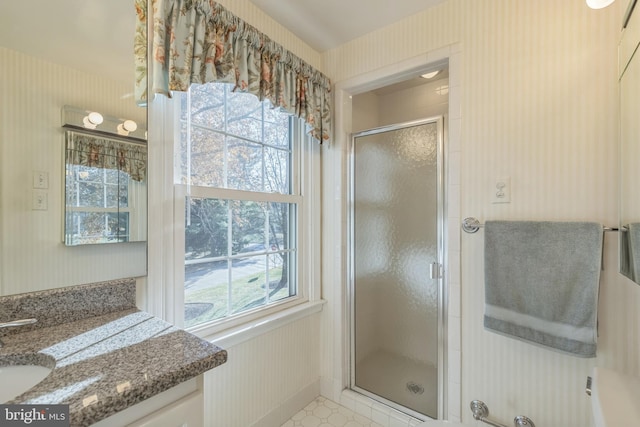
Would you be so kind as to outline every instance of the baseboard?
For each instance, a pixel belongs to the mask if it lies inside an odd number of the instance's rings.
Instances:
[[[325,377],[321,377],[320,382],[320,394],[324,397],[335,402],[339,402],[341,394],[344,388],[341,382],[333,379]]]
[[[320,378],[300,390],[277,407],[273,409],[268,413],[257,421],[253,423],[250,427],[269,427],[280,426],[320,395]]]

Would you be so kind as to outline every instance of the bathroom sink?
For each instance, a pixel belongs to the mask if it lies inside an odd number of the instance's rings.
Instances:
[[[0,385],[0,404],[11,400],[27,391],[35,386],[48,376],[55,366],[55,362],[53,358],[49,356],[38,354],[28,354],[22,355],[4,356],[0,357]]]

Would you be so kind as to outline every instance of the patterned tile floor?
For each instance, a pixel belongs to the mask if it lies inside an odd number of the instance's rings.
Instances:
[[[314,400],[280,427],[377,427],[382,427],[381,425],[350,410],[332,401],[320,396]]]

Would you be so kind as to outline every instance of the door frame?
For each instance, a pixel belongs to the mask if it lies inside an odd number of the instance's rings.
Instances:
[[[462,404],[462,384],[464,380],[462,370],[461,296],[462,288],[461,253],[461,220],[464,206],[461,188],[464,139],[465,109],[463,99],[466,87],[465,72],[466,53],[459,42],[453,41],[449,44],[439,45],[413,56],[381,62],[374,67],[365,64],[360,67],[352,65],[351,73],[335,80],[333,91],[334,96],[333,137],[331,142],[322,145],[322,269],[322,298],[328,302],[323,309],[321,317],[321,347],[323,354],[320,364],[321,371],[320,388],[321,394],[365,416],[369,414],[375,402],[348,389],[348,358],[349,348],[346,257],[347,189],[347,165],[348,137],[354,131],[352,96],[403,81],[447,65],[449,69],[449,84],[447,122],[445,127],[446,173],[445,186],[447,193],[445,202],[447,216],[445,220],[447,299],[445,342],[446,367],[442,419],[459,422],[463,419],[462,413],[469,406]],[[389,416],[404,420],[402,414],[389,411]],[[411,417],[406,416],[408,425]]]

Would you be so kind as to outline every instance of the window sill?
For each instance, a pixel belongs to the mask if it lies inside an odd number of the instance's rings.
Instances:
[[[228,349],[246,341],[253,339],[275,329],[316,313],[320,312],[326,302],[325,300],[319,300],[317,301],[307,302],[246,323],[239,326],[212,334],[198,334],[202,338],[215,344],[224,349]]]

